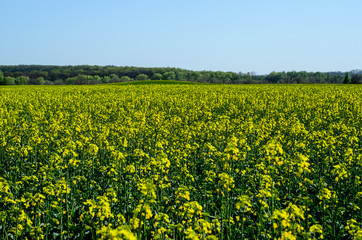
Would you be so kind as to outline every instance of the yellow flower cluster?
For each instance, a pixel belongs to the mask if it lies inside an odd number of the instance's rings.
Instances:
[[[338,85],[163,85],[39,86],[0,86],[0,239],[187,239],[200,240],[233,239],[362,239],[362,205],[362,86]]]

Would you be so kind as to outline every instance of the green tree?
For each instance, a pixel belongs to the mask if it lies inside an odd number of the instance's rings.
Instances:
[[[162,80],[163,76],[162,74],[158,73],[154,73],[152,77],[150,78],[153,80]]]
[[[190,80],[194,81],[198,81],[202,76],[202,74],[200,72],[196,71],[194,72],[192,72],[191,75],[191,79]]]
[[[15,79],[15,84],[18,85],[25,85],[29,83],[29,77],[24,76],[20,76]]]
[[[247,74],[243,75],[243,79],[242,83],[245,84],[250,84],[254,81],[252,81],[252,77],[249,71]]]
[[[36,85],[44,85],[45,81],[43,77],[37,77],[39,78],[34,78],[29,80],[29,84]]]
[[[88,84],[100,84],[102,83],[102,79],[97,75],[93,76],[88,76]]]
[[[120,79],[121,82],[126,82],[131,81],[131,78],[128,76],[122,76]]]
[[[314,76],[312,76],[314,84],[315,83],[325,83],[325,79],[326,75],[320,72],[316,72],[312,74]]]
[[[81,74],[77,76],[76,79],[75,84],[80,85],[84,85],[89,83],[89,76]]]
[[[177,71],[176,74],[176,79],[182,81],[184,81],[186,78],[186,73],[183,71]]]
[[[40,77],[38,78],[37,79],[39,85],[44,85],[45,83],[45,79],[43,77]]]
[[[56,80],[60,78],[60,75],[61,73],[59,69],[61,68],[54,68],[56,69],[51,70],[49,75],[51,80],[55,81]]]
[[[120,80],[119,76],[115,74],[111,74],[110,77],[110,82],[113,83],[120,82]]]
[[[0,85],[5,85],[6,84],[5,79],[5,78],[2,71],[0,69]]]
[[[58,79],[53,82],[55,86],[56,85],[64,85],[65,84],[63,80],[62,79]]]
[[[283,73],[274,72],[274,71],[272,72],[268,75],[266,76],[265,80],[269,83],[277,83],[282,79],[283,75]]]
[[[175,80],[176,78],[176,74],[172,71],[167,71],[169,72],[165,72],[163,75],[163,78],[166,80]]]
[[[15,85],[15,78],[10,76],[6,76],[8,77],[5,77],[5,85]]]
[[[109,83],[111,80],[112,79],[108,76],[104,76],[102,79],[102,83]]]
[[[138,80],[147,80],[148,78],[149,77],[145,74],[138,74],[136,78]]]
[[[70,85],[76,84],[75,83],[77,79],[77,77],[69,77],[71,78],[67,78],[65,81],[65,84]]]
[[[361,84],[362,82],[362,75],[357,74],[353,74],[351,78],[351,84]]]
[[[343,84],[349,84],[350,82],[349,73],[347,72],[343,81]]]

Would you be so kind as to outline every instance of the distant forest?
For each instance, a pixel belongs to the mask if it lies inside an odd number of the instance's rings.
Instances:
[[[74,66],[59,66],[37,65],[19,65],[15,66],[0,66],[0,85],[24,85],[28,84],[35,85],[76,85],[93,84],[112,83],[139,80],[174,80],[207,83],[238,84],[266,84],[321,83],[331,83],[335,84],[342,83],[362,84],[362,70],[355,70],[348,72],[310,72],[302,71],[298,72],[294,71],[286,72],[272,72],[266,75],[258,75],[251,73],[242,73],[215,71],[194,71],[177,68],[143,68],[139,67],[97,66],[84,65]]]

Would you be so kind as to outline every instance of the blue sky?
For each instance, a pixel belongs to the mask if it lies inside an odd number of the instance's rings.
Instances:
[[[254,72],[264,74],[274,71],[344,71],[362,68],[362,1],[358,0],[292,0],[227,0],[223,1],[203,0],[156,0],[152,1],[140,0],[98,0],[64,0],[60,1],[38,0],[1,0],[0,29],[0,65],[34,64],[55,65],[104,65],[154,67],[176,67],[194,70],[216,70],[240,72]]]

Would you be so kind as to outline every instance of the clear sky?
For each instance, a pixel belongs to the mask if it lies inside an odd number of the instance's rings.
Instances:
[[[259,74],[265,74],[274,71],[345,71],[362,68],[362,0],[224,0],[117,0],[0,0],[0,65],[36,64],[53,65],[104,65],[154,67],[176,67],[194,70],[218,70],[244,73],[254,71]]]

